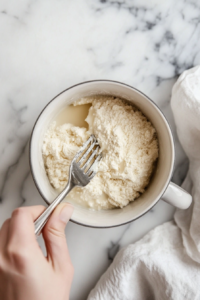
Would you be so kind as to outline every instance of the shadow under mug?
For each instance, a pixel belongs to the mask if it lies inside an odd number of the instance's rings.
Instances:
[[[93,80],[75,85],[62,92],[49,102],[43,110],[36,121],[32,133],[30,144],[30,165],[33,178],[38,189],[44,200],[49,204],[57,196],[57,192],[50,184],[45,171],[42,155],[42,146],[44,135],[50,124],[62,111],[66,107],[82,97],[100,94],[117,96],[126,99],[139,108],[152,123],[157,132],[159,143],[159,156],[157,166],[153,177],[146,191],[139,198],[122,209],[118,209],[95,211],[87,208],[73,202],[74,212],[71,221],[85,226],[102,228],[122,225],[132,221],[140,217],[149,210],[161,199],[179,208],[184,209],[188,208],[192,201],[191,195],[181,188],[170,181],[172,175],[174,162],[174,144],[172,134],[168,122],[161,111],[154,102],[141,92],[135,88],[119,82],[106,80]]]

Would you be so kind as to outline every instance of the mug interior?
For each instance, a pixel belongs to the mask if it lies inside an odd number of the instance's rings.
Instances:
[[[91,95],[104,94],[117,96],[126,99],[136,105],[152,123],[156,129],[158,135],[159,147],[159,157],[156,169],[149,186],[142,196],[122,209],[118,209],[95,211],[82,206],[76,203],[72,203],[75,209],[71,220],[82,225],[94,227],[110,227],[122,225],[136,219],[153,207],[161,197],[168,185],[172,174],[174,159],[174,148],[172,135],[168,124],[164,116],[155,104],[146,96],[134,88],[118,82],[102,80],[103,81],[97,81],[85,82],[72,87],[59,94],[50,102],[46,106],[39,116],[33,129],[30,145],[30,165],[34,181],[41,195],[47,203],[51,203],[58,193],[50,184],[44,166],[42,155],[42,145],[44,135],[50,124],[64,108],[80,98]]]

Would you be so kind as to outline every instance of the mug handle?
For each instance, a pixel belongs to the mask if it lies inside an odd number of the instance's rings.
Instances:
[[[177,185],[171,182],[170,182],[167,189],[161,198],[161,199],[170,204],[178,208],[182,209],[186,209],[191,205],[192,201],[192,196],[187,192],[183,189]]]

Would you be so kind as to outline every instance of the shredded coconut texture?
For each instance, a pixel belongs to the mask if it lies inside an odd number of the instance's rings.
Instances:
[[[82,98],[73,105],[80,105],[88,103],[92,103],[86,121],[89,127],[88,130],[85,128],[76,127],[71,124],[65,124],[57,127],[55,121],[45,135],[42,151],[46,170],[50,182],[54,188],[60,191],[64,188],[67,182],[70,163],[74,156],[82,145],[92,133],[96,136],[103,152],[103,157],[98,167],[98,172],[91,182],[85,188],[76,188],[70,192],[68,198],[78,202],[83,205],[97,210],[118,207],[123,207],[140,196],[148,185],[151,176],[158,156],[158,142],[155,129],[151,123],[138,109],[119,98],[108,96],[90,96],[92,97]]]

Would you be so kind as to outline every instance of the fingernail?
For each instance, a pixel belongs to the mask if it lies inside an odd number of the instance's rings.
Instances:
[[[62,209],[60,213],[59,217],[62,222],[67,223],[71,217],[74,209],[72,205],[68,204],[66,204]]]

